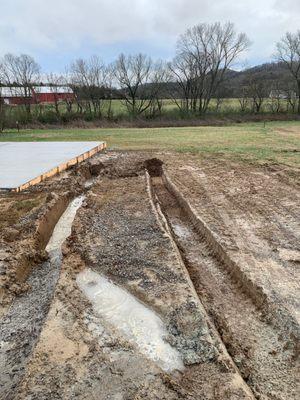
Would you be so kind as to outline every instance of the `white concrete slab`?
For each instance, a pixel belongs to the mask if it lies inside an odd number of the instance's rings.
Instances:
[[[0,142],[0,189],[12,189],[20,186],[25,183],[70,160],[90,150],[104,142]]]

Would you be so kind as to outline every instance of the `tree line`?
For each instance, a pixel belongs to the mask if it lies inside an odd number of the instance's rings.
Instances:
[[[242,54],[252,45],[246,34],[237,32],[232,23],[222,24],[218,22],[211,24],[201,23],[189,29],[178,38],[174,59],[170,62],[152,60],[149,56],[142,54],[130,55],[120,54],[115,62],[106,65],[99,56],[93,56],[87,59],[76,59],[67,68],[65,73],[61,75],[53,73],[42,75],[40,66],[31,56],[7,54],[0,60],[0,127],[4,127],[6,114],[10,108],[3,100],[3,87],[14,87],[24,99],[24,108],[27,120],[32,119],[32,109],[39,115],[43,115],[43,105],[33,105],[31,99],[31,88],[40,84],[41,80],[46,81],[54,95],[54,114],[59,119],[66,115],[89,116],[96,118],[114,118],[113,99],[119,99],[126,109],[129,116],[153,118],[163,115],[164,99],[171,99],[182,117],[190,115],[201,117],[206,115],[213,99],[215,99],[215,112],[230,89],[230,76],[235,73],[230,69]],[[300,29],[295,33],[286,33],[276,46],[275,60],[285,72],[286,82],[279,79],[270,81],[258,79],[254,68],[249,71],[238,85],[236,93],[241,113],[247,110],[259,114],[266,98],[271,92],[273,112],[282,111],[282,99],[285,99],[287,111],[300,113]],[[66,99],[62,108],[58,96],[55,95],[63,85],[71,87],[75,95],[73,99]]]

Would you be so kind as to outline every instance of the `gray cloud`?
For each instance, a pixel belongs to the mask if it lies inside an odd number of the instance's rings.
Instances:
[[[155,48],[165,49],[169,55],[174,46],[177,36],[190,26],[199,22],[232,21],[236,24],[237,30],[246,32],[253,43],[252,47],[247,57],[251,63],[264,60],[268,61],[274,49],[274,44],[286,31],[300,29],[300,0],[251,0],[214,0],[61,0],[53,0],[49,2],[45,0],[0,0],[1,15],[0,26],[0,55],[6,52],[26,52],[36,54],[42,59],[43,55],[61,53],[65,51],[78,53],[86,47],[93,48],[104,46],[124,45],[125,52],[129,43],[137,43],[133,50],[143,51],[143,43],[151,43],[151,49],[155,54]]]

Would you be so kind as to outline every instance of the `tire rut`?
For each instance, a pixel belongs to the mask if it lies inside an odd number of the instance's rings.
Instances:
[[[204,238],[199,235],[194,228],[193,224],[174,196],[168,191],[161,177],[151,177],[151,183],[153,192],[168,223],[174,240],[178,247],[196,291],[208,314],[211,318],[225,345],[229,354],[233,359],[243,378],[258,399],[287,400],[296,399],[297,375],[296,367],[292,367],[294,363],[292,349],[287,348],[275,328],[263,320],[263,315],[247,294],[238,280],[230,276],[224,265],[213,254],[211,247]]]

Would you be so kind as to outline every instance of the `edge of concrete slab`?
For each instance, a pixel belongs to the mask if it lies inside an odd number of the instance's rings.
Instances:
[[[56,175],[72,166],[77,165],[99,152],[103,150],[107,147],[106,142],[102,142],[97,146],[61,164],[28,181],[21,185],[14,188],[0,188],[1,191],[5,191],[20,192],[30,187],[40,183],[47,179]]]

